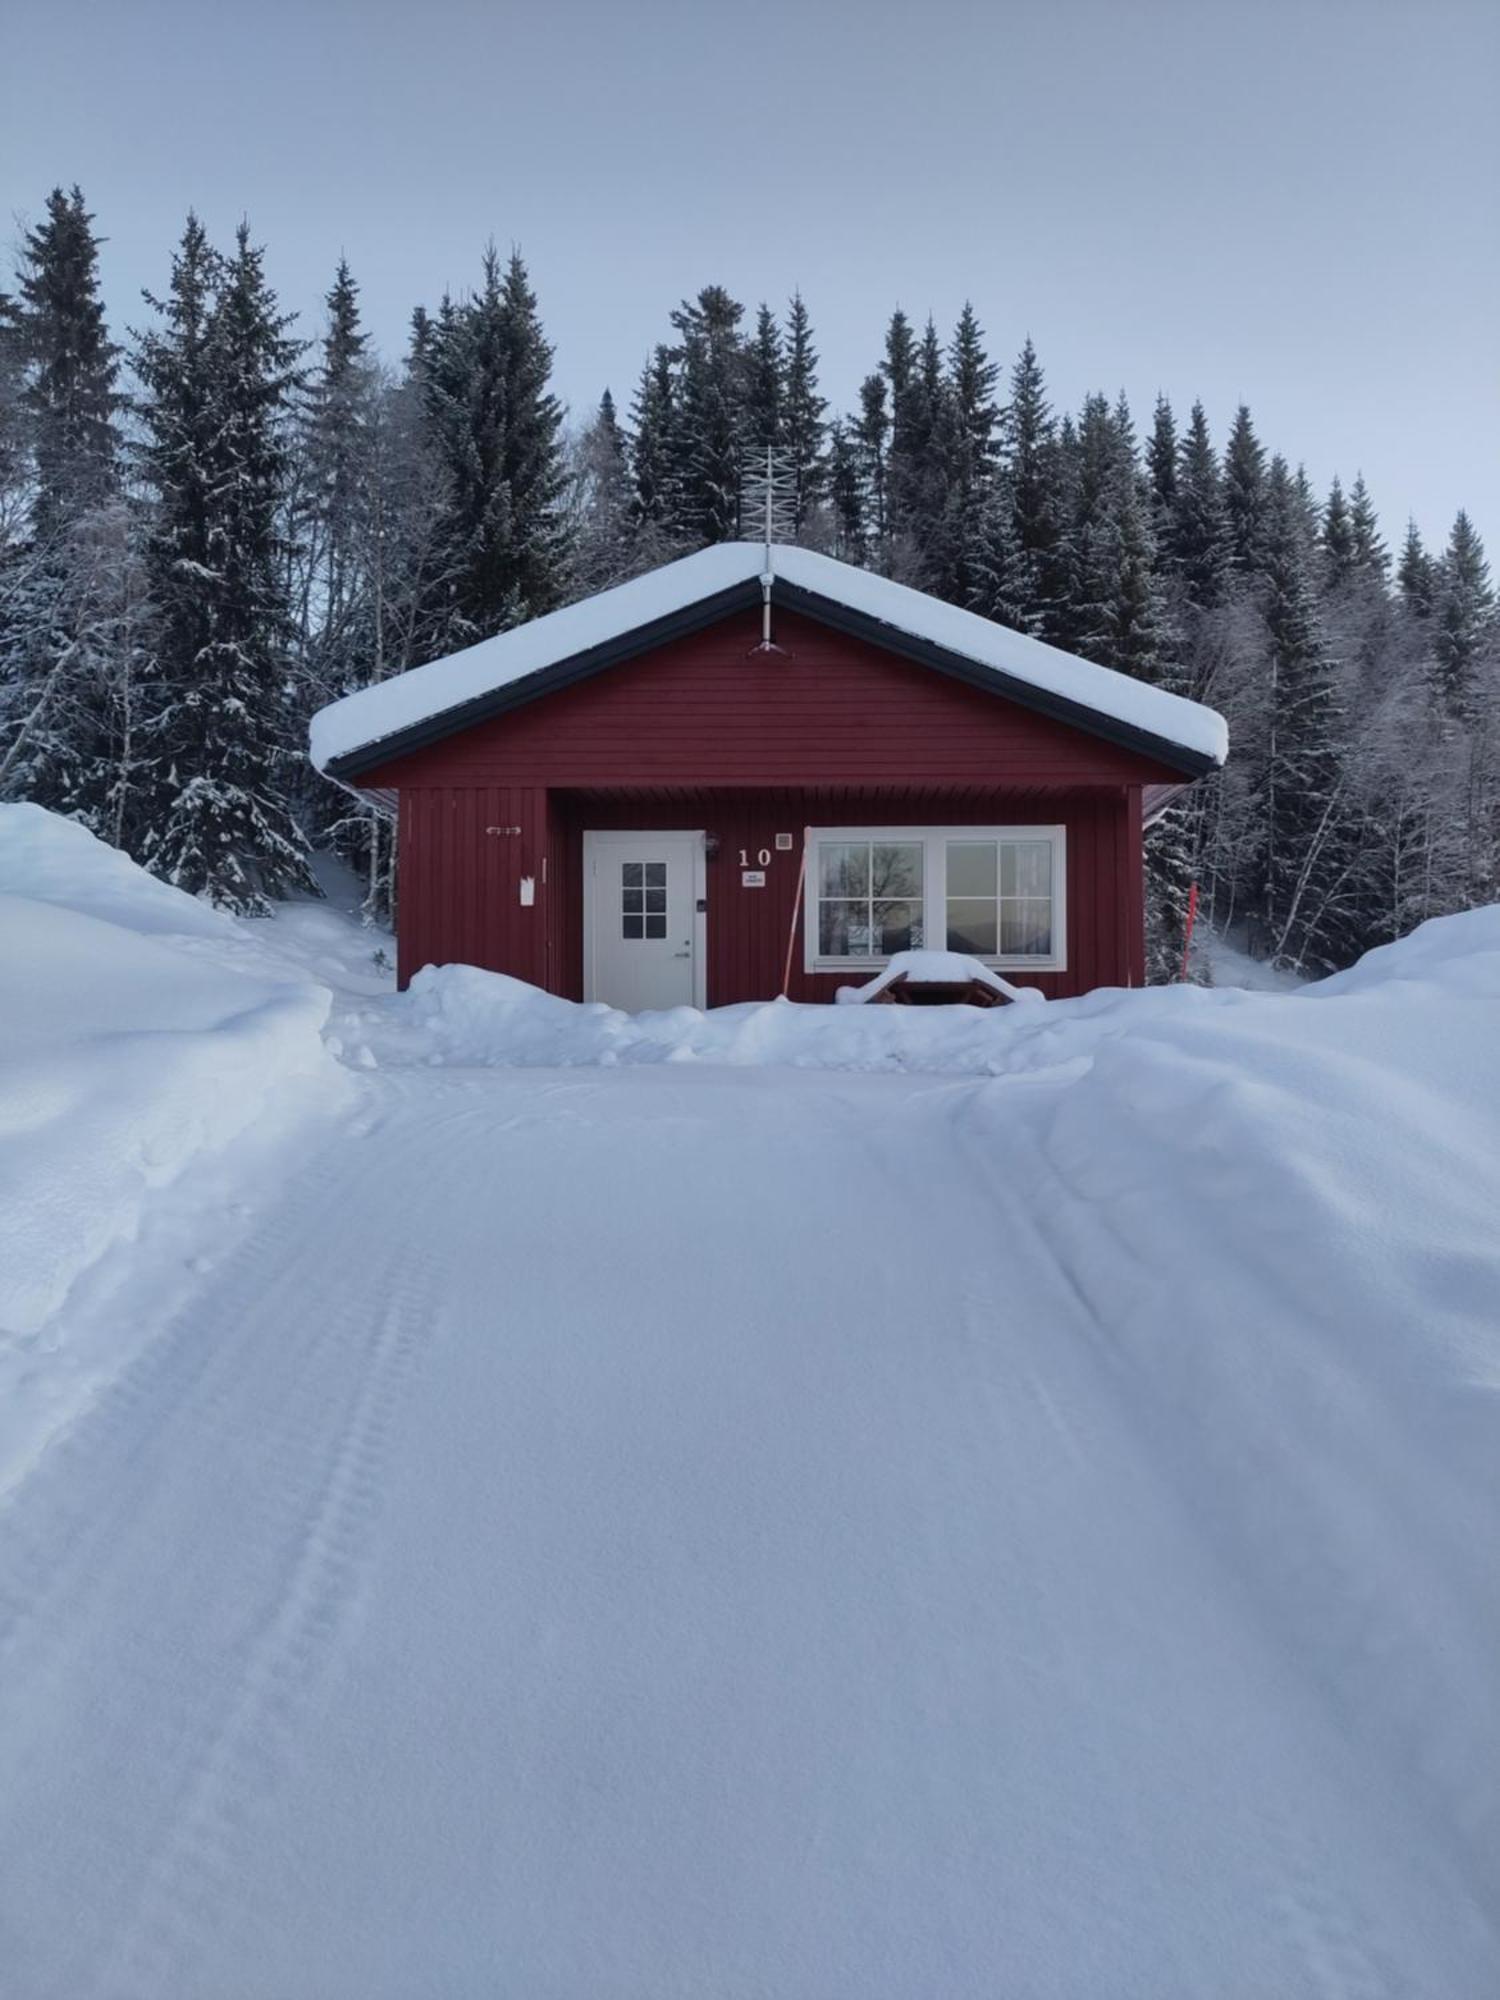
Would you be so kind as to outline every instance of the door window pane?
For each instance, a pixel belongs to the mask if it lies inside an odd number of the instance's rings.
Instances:
[[[665,939],[667,916],[666,862],[634,862],[621,863],[621,935],[623,939],[637,941]]]

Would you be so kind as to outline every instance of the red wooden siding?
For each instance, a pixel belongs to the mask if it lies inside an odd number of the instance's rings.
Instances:
[[[490,785],[446,787],[403,787],[400,797],[399,854],[398,975],[403,988],[422,965],[459,962],[504,971],[537,985],[547,984],[542,873],[547,827],[546,793],[536,789]],[[538,883],[536,907],[521,906],[518,883],[528,874]]]
[[[771,996],[779,990],[806,824],[1014,824],[1064,822],[1068,829],[1068,970],[1025,977],[1054,996],[1142,980],[1144,966],[1140,834],[1142,788],[1178,779],[1152,761],[805,619],[779,615],[775,634],[785,654],[758,655],[759,618],[747,613],[363,774],[361,784],[400,792],[399,964],[403,985],[425,963],[464,962],[499,970],[578,998],[582,989],[582,833],[589,828],[704,828],[719,838],[719,858],[708,865],[708,994],[710,1005]],[[799,933],[790,988],[794,998],[831,998],[842,976],[803,974]],[[739,849],[773,851],[764,890],[745,890],[739,882]],[[536,881],[536,904],[522,906],[518,886],[525,875]],[[795,836],[791,853],[775,850],[777,832]]]
[[[808,824],[990,824],[1063,823],[1067,826],[1068,969],[1013,975],[1057,998],[1109,984],[1140,984],[1144,975],[1143,949],[1132,949],[1128,898],[1128,814],[1125,793],[1053,795],[1040,811],[1035,798],[839,793],[765,794],[748,791],[706,795],[686,802],[554,793],[551,881],[556,915],[552,989],[576,999],[582,995],[582,837],[584,830],[700,828],[718,837],[719,855],[706,864],[708,995],[710,1005],[773,997],[780,991],[805,829]],[[789,996],[801,1000],[831,1000],[837,988],[871,974],[809,974],[803,970],[803,929],[798,921]],[[739,858],[743,848],[757,867],[761,850],[771,850],[765,889],[743,888]],[[795,840],[792,852],[776,851],[775,834],[790,832]]]
[[[758,653],[759,617],[744,614],[361,775],[367,788],[489,783],[553,788],[843,785],[1004,789],[1014,785],[1180,782],[1180,775],[1153,761],[806,619],[779,615],[774,632],[785,653]]]

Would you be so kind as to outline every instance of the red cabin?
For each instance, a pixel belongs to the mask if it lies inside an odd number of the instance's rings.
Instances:
[[[767,999],[786,988],[794,1000],[828,1000],[908,947],[958,950],[1055,998],[1144,980],[1142,829],[1185,785],[1224,761],[1227,732],[1213,711],[1084,661],[915,591],[800,548],[719,545],[330,705],[313,722],[313,760],[330,777],[399,811],[399,973],[403,986],[424,965],[460,962],[503,972],[561,995],[633,1009]]]

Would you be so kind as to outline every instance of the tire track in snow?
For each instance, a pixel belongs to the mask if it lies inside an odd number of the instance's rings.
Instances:
[[[293,1191],[299,1252],[278,1267],[280,1204],[229,1255],[197,1298],[132,1362],[8,1498],[0,1546],[0,1654],[10,1695],[47,1684],[50,1665],[82,1623],[107,1622],[118,1654],[120,1700],[151,1769],[129,1797],[129,1824],[90,1823],[90,1844],[135,1878],[133,1921],[105,1936],[84,1912],[49,1989],[68,2000],[87,1992],[159,1992],[174,1953],[219,1897],[237,1818],[274,1782],[277,1759],[358,1597],[361,1552],[380,1501],[380,1471],[442,1274],[417,1242],[386,1241],[372,1269],[365,1203],[394,1169],[387,1144],[349,1146],[346,1130],[298,1170]],[[257,1607],[255,1619],[228,1635],[195,1631],[194,1603],[211,1603],[222,1577],[175,1568],[171,1534],[184,1506],[221,1504],[233,1502],[235,1587]],[[429,1104],[417,1133],[395,1118],[402,1173],[434,1189],[457,1128],[481,1116],[473,1101]],[[161,1600],[162,1625],[130,1622],[131,1600]],[[351,1288],[330,1295],[326,1273],[343,1263]],[[101,1618],[122,1597],[126,1615]]]
[[[1492,1906],[1493,1883],[1474,1874],[1469,1848],[1452,1840],[1454,1797],[1443,1797],[1430,1734],[1442,1726],[1443,1703],[1420,1627],[1381,1592],[1378,1576],[1343,1558],[1341,1521],[1317,1514],[1319,1437],[1297,1438],[1303,1404],[1316,1409],[1331,1390],[1315,1373],[1322,1364],[1313,1326],[1274,1426],[1257,1429],[1252,1403],[1234,1410],[1235,1477],[1224,1479],[1223,1438],[1200,1427],[1216,1393],[1210,1319],[1205,1313],[1203,1358],[1196,1367],[1181,1354],[1163,1375],[1152,1360],[1160,1333],[1192,1310],[1160,1242],[1141,1241],[1121,1213],[1133,1190],[1127,1182],[1101,1188],[1094,1174],[1079,1176],[1067,1148],[1056,1143],[1056,1117],[1005,1124],[1006,1164],[999,1169],[986,1141],[984,1085],[955,1123],[990,1200],[1010,1211],[1007,1235],[1028,1219],[1059,1283],[1079,1308],[1078,1322],[1121,1419],[1140,1442],[1139,1459],[1180,1502],[1179,1510],[1265,1648],[1282,1666],[1308,1706],[1322,1708],[1334,1741],[1343,1739],[1361,1775],[1381,1770],[1374,1797],[1384,1804],[1407,1792],[1428,1818],[1428,1842],[1412,1868],[1441,1870],[1439,1856],[1465,1881],[1475,1914]],[[1329,2000],[1416,2000],[1415,1991],[1382,1946],[1383,1912],[1357,1904],[1338,1888],[1328,1857],[1291,1817],[1278,1811],[1259,1822],[1267,1859],[1262,1901],[1268,1925],[1277,1930]],[[1316,1668],[1334,1635],[1351,1667],[1365,1657],[1382,1660],[1386,1682],[1428,1691],[1400,1713],[1361,1712],[1346,1682]],[[1304,1506],[1295,1521],[1283,1521],[1263,1504],[1251,1515],[1198,1505],[1205,1491],[1277,1493],[1290,1479]],[[1306,1305],[1274,1259],[1253,1271],[1257,1286],[1281,1299],[1281,1321],[1306,1325]],[[1383,1522],[1387,1541],[1412,1541],[1406,1570],[1420,1577],[1426,1558],[1411,1521],[1392,1515]],[[1381,1435],[1383,1416],[1363,1383],[1362,1440]],[[1292,1615],[1319,1629],[1317,1644],[1287,1629]],[[1168,1186],[1173,1170],[1160,1165],[1152,1177]],[[1493,1946],[1489,1928],[1476,1920],[1476,1937]],[[1225,1413],[1237,1383],[1224,1378]],[[1192,1403],[1181,1400],[1185,1382],[1197,1393]],[[1210,1076],[1203,1095],[1223,1086]]]
[[[232,1878],[236,1836],[252,1798],[273,1788],[301,1711],[313,1693],[355,1609],[370,1532],[380,1507],[380,1481],[435,1284],[432,1261],[419,1258],[381,1315],[364,1350],[352,1344],[349,1358],[362,1369],[356,1393],[329,1449],[326,1473],[312,1499],[276,1612],[242,1664],[236,1705],[190,1765],[184,1797],[154,1858],[132,1925],[109,1946],[107,1970],[91,1990],[115,2000],[155,2000]]]

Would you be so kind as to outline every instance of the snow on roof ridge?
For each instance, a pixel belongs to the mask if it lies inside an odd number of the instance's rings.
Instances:
[[[340,758],[370,749],[415,727],[741,584],[760,581],[767,561],[764,542],[719,543],[463,650],[342,697],[314,715],[310,732],[311,761],[321,771]],[[1080,658],[902,584],[793,544],[775,544],[775,582],[807,592],[973,663],[1221,764],[1227,753],[1227,725],[1214,710]]]

